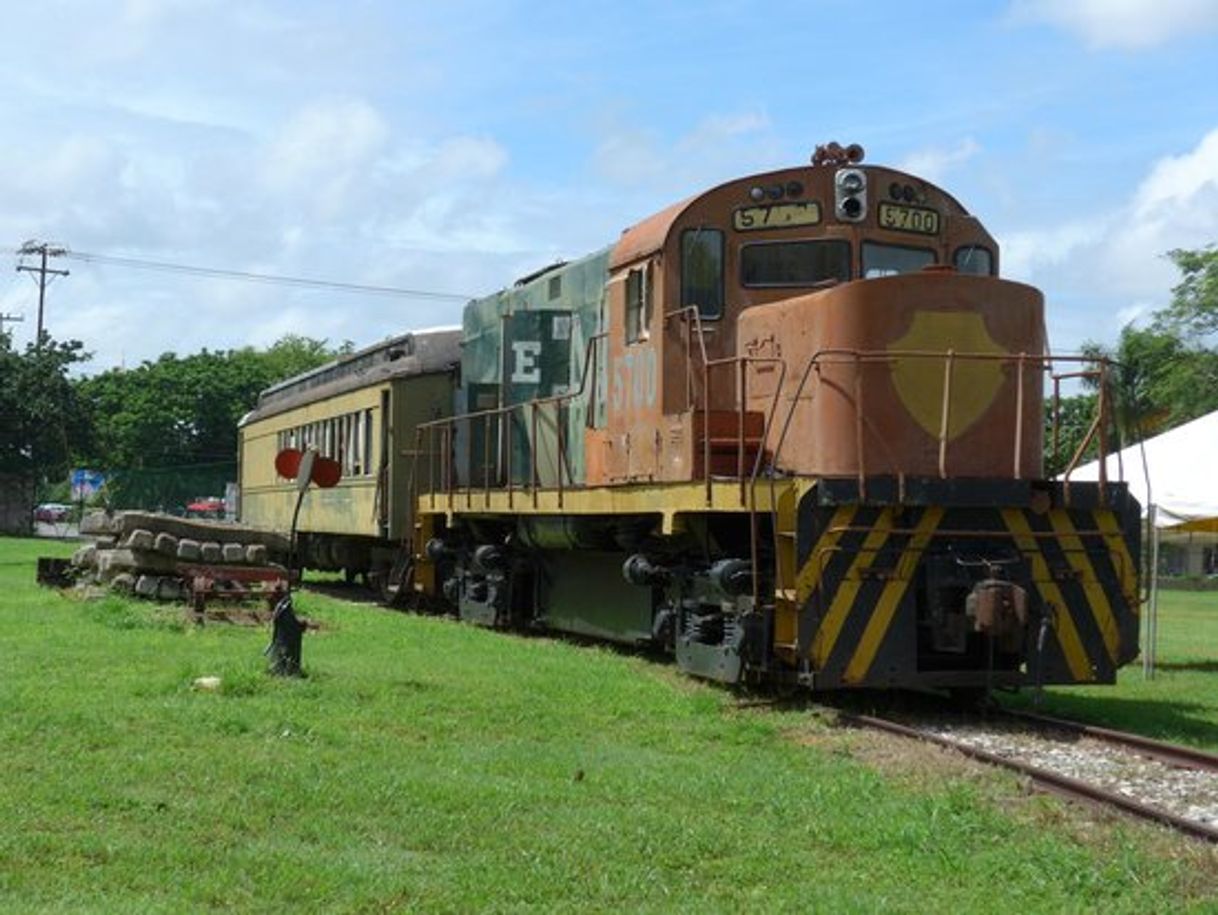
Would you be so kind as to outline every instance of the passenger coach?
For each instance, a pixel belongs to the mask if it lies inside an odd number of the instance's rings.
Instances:
[[[411,452],[417,425],[451,415],[459,351],[459,331],[453,328],[404,334],[369,347],[264,390],[255,409],[242,419],[239,429],[241,496],[240,517],[247,524],[288,532],[297,497],[294,482],[276,477],[275,455],[285,448],[311,448],[340,462],[343,479],[334,488],[313,490],[303,504],[299,521],[301,561],[305,567],[368,576],[376,586],[385,580],[404,536],[411,530],[412,518],[408,494],[416,463]]]

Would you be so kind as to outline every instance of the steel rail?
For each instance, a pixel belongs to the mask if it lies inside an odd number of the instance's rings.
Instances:
[[[1218,772],[1218,755],[1200,749],[1160,741],[1140,735],[1022,710],[1003,708],[999,712],[1007,716],[1093,738],[1099,741],[1129,748],[1161,762],[1181,768]]]
[[[1218,844],[1218,828],[1191,820],[1104,789],[1092,784],[934,734],[884,719],[866,715],[842,714],[841,719],[845,722],[919,740],[959,752],[969,757],[1025,775],[1040,787],[1070,798],[1115,807],[1136,817],[1164,825],[1191,836]]]

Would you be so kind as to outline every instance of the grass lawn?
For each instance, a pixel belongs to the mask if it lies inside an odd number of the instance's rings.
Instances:
[[[730,692],[687,680],[639,658],[547,640],[505,636],[437,619],[408,617],[305,593],[298,608],[325,626],[305,638],[306,679],[283,681],[262,674],[266,631],[214,624],[197,631],[163,608],[111,598],[86,603],[33,585],[33,559],[71,546],[0,538],[0,824],[0,908],[11,911],[355,911],[523,909],[896,912],[1164,911],[1218,904],[1214,881],[1197,883],[1196,859],[1159,855],[1142,827],[1118,826],[1100,843],[999,810],[973,782],[943,778],[920,788],[886,777],[855,759],[790,739],[793,729],[815,727],[807,712],[756,713],[741,708]],[[193,691],[192,680],[213,673],[224,678],[221,692]]]
[[[1119,672],[1117,685],[1047,690],[1041,708],[1047,712],[1137,732],[1165,740],[1192,744],[1218,753],[1218,592],[1161,591],[1159,595],[1159,667],[1153,680],[1144,679],[1140,661]],[[1025,693],[1014,698],[1011,703],[1029,707],[1033,698]]]

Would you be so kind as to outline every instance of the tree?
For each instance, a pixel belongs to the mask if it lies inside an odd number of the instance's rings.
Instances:
[[[238,421],[256,404],[259,392],[276,382],[316,367],[334,358],[335,353],[325,342],[291,334],[263,352],[250,347],[228,351],[204,351],[183,357],[170,352],[130,370],[112,370],[80,381],[77,389],[92,413],[95,432],[88,457],[96,466],[107,468],[174,467],[222,462],[236,462]]]
[[[1061,398],[1055,417],[1050,404],[1045,417],[1045,474],[1049,477],[1054,477],[1064,472],[1091,428],[1097,408],[1097,395],[1090,392]],[[1098,450],[1094,441],[1080,458],[1080,463],[1092,458]],[[1053,426],[1056,419],[1057,429],[1056,449],[1053,435]]]
[[[68,375],[71,366],[89,359],[79,341],[56,342],[45,331],[38,346],[31,342],[22,353],[14,349],[10,334],[0,334],[0,471],[16,474],[39,483],[65,477],[75,448],[89,439],[89,419],[87,411]]]
[[[1129,444],[1162,432],[1218,408],[1218,351],[1208,345],[1207,338],[1218,330],[1218,250],[1212,247],[1196,251],[1173,250],[1169,255],[1184,275],[1181,283],[1174,287],[1171,304],[1155,312],[1148,327],[1123,326],[1114,348],[1088,341],[1083,348],[1084,355],[1112,360],[1115,364],[1110,390],[1112,423],[1107,431],[1111,444]],[[1059,452],[1057,464],[1067,461],[1086,433],[1086,423],[1076,423],[1069,429],[1059,429],[1059,438],[1069,439]],[[1071,406],[1076,414],[1088,402],[1095,406],[1095,383]],[[1046,465],[1051,468],[1056,465],[1052,454],[1046,453]],[[1093,445],[1087,452],[1088,458],[1097,452]]]
[[[1199,250],[1172,249],[1168,255],[1182,272],[1182,281],[1173,290],[1172,302],[1168,307],[1156,313],[1156,322],[1192,338],[1201,338],[1218,331],[1218,248],[1212,245]]]

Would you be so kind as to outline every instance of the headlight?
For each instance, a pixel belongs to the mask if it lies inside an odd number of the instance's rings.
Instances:
[[[867,209],[866,192],[866,173],[860,169],[840,169],[835,176],[835,214],[840,221],[857,222],[865,218]]]

